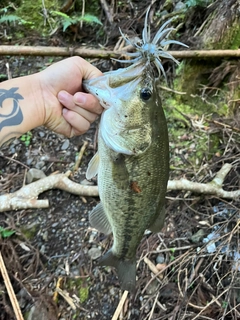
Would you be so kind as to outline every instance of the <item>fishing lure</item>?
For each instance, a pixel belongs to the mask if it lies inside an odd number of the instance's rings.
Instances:
[[[167,39],[170,34],[175,28],[172,27],[165,29],[170,23],[174,19],[170,19],[163,24],[158,31],[151,41],[151,37],[150,24],[148,24],[148,20],[149,12],[151,7],[149,7],[146,14],[144,23],[144,27],[142,33],[142,40],[132,41],[125,36],[120,29],[120,32],[123,38],[127,43],[135,48],[137,52],[126,52],[125,54],[134,59],[127,60],[123,60],[113,59],[122,63],[127,63],[134,64],[140,62],[152,63],[156,66],[158,73],[158,77],[163,74],[166,80],[166,74],[162,65],[161,58],[169,59],[173,61],[177,64],[180,64],[173,56],[166,51],[168,46],[172,44],[177,44],[185,47],[189,47],[181,42],[175,40],[171,40]]]

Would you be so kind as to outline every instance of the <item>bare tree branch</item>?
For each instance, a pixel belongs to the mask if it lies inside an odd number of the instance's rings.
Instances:
[[[16,46],[0,45],[0,55],[21,55],[44,56],[68,56],[78,55],[85,58],[99,58],[103,59],[118,58],[123,55],[124,55],[127,50],[131,50],[132,46],[128,46],[122,49],[122,51],[117,51],[98,49],[81,48],[67,47],[58,47],[36,46],[35,47],[29,46]],[[167,52],[177,59],[181,59],[218,58],[231,57],[233,58],[240,57],[240,49],[235,50],[193,50],[171,51]]]
[[[5,195],[0,196],[0,212],[3,212],[11,210],[15,210],[31,208],[46,208],[50,206],[48,200],[37,200],[39,194],[45,191],[52,189],[60,189],[68,192],[74,194],[84,196],[98,196],[98,190],[97,186],[89,186],[81,185],[72,181],[68,177],[71,172],[69,171],[64,174],[59,174],[51,175],[47,177],[32,183],[23,187],[19,190],[13,193]]]
[[[92,196],[94,197],[99,195],[97,186],[88,186],[79,184],[72,181],[68,178],[71,172],[69,171],[64,174],[58,174],[52,175],[32,183],[23,187],[19,190],[10,194],[0,196],[0,212],[31,208],[46,208],[50,206],[48,200],[38,200],[38,195],[45,191],[52,189],[60,189],[79,196]],[[168,180],[168,191],[173,190],[183,190],[207,195],[211,195],[227,199],[235,199],[240,197],[240,190],[232,191],[226,191],[222,188],[224,180],[226,176],[232,168],[231,164],[226,163],[216,175],[214,179],[210,182],[205,184],[203,183],[193,182],[186,179],[174,180]]]
[[[209,183],[204,184],[204,183],[193,182],[186,179],[182,179],[178,180],[168,181],[168,190],[179,190],[190,191],[196,193],[204,194],[208,195],[212,195],[223,198],[228,199],[235,199],[240,197],[240,190],[230,191],[226,191],[222,188],[224,180],[226,176],[231,169],[232,168],[231,164],[227,163],[226,163],[216,175],[214,179]]]

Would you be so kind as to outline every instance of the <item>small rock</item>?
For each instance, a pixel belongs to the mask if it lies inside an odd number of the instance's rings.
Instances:
[[[202,229],[199,229],[196,233],[191,236],[191,241],[194,243],[198,243],[202,240],[205,235],[206,232]]]
[[[163,264],[165,262],[165,258],[163,254],[159,254],[156,259],[156,263],[159,264]]]
[[[28,184],[46,177],[45,173],[41,170],[35,168],[31,168],[27,173],[26,178],[26,183]]]
[[[156,292],[158,288],[159,284],[158,280],[154,280],[150,282],[146,289],[146,291],[147,295],[151,295],[155,293],[156,293]]]
[[[44,161],[49,161],[50,159],[49,155],[45,155],[39,158],[41,159],[39,160]]]
[[[69,147],[70,143],[69,139],[66,139],[62,145],[61,148],[61,150],[65,150]]]
[[[45,166],[45,162],[43,161],[38,161],[35,166],[37,170],[38,168],[39,170],[43,168]]]
[[[117,288],[113,287],[109,290],[110,295],[115,296],[113,297],[117,296],[117,292],[118,292]]]
[[[28,166],[31,165],[34,159],[32,158],[28,158],[26,163]]]
[[[42,131],[39,131],[38,134],[42,139],[45,135],[46,134]]]
[[[82,185],[90,185],[88,186],[93,185],[94,185],[94,182],[93,181],[89,181],[86,179],[83,180],[79,183]]]
[[[88,255],[92,258],[90,259],[94,260],[98,259],[101,255],[101,250],[98,248],[90,248],[92,249],[88,250]]]
[[[56,222],[52,224],[52,228],[55,228],[59,223],[60,222]]]
[[[160,16],[164,16],[170,13],[166,10],[163,10],[160,14]]]
[[[180,11],[186,9],[186,4],[184,4],[184,3],[180,1],[175,5],[174,10],[175,11]]]

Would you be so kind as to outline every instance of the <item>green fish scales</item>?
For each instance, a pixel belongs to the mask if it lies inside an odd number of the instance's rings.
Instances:
[[[165,40],[173,28],[164,29],[170,22],[169,20],[160,28],[155,37],[151,40],[149,27],[147,23],[149,8],[145,20],[141,43],[132,43],[123,36],[127,42],[136,47],[136,53],[128,53],[135,59],[124,61],[132,64],[128,67],[105,73],[102,77],[84,81],[84,86],[86,90],[96,96],[105,110],[102,115],[99,128],[98,151],[90,162],[86,175],[89,180],[98,173],[98,180],[99,194],[101,202],[94,208],[89,217],[90,224],[101,232],[108,234],[113,233],[114,242],[112,247],[100,260],[100,265],[109,265],[116,268],[122,289],[134,292],[136,281],[136,251],[146,229],[156,232],[160,231],[164,223],[165,215],[164,205],[168,179],[169,165],[169,149],[167,125],[161,102],[160,92],[157,86],[160,75],[165,75],[161,62],[161,57],[176,61],[171,55],[164,51],[164,47],[172,43],[183,44],[174,40]],[[155,66],[158,72],[158,79],[154,75]]]

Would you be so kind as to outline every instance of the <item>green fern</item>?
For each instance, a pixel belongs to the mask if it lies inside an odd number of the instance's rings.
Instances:
[[[51,13],[56,16],[59,16],[60,18],[60,23],[61,23],[63,27],[63,31],[65,32],[67,28],[71,25],[77,24],[82,21],[83,21],[89,24],[94,24],[94,23],[102,25],[101,21],[95,16],[88,14],[83,15],[85,16],[77,17],[71,17],[64,13],[57,11],[52,11]]]
[[[85,15],[79,18],[79,21],[83,21],[90,24],[94,24],[94,23],[102,25],[101,21],[95,16],[89,14],[85,14]]]
[[[25,20],[24,20],[19,17],[15,15],[5,15],[0,18],[0,23],[5,23],[18,22],[22,22],[24,21],[25,23]]]

